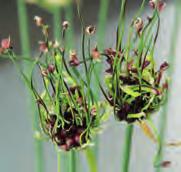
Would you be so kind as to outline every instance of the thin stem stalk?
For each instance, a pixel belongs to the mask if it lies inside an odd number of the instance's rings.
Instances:
[[[18,17],[19,21],[20,38],[21,42],[22,51],[22,55],[30,57],[31,53],[30,52],[30,43],[28,27],[27,11],[26,7],[25,2],[24,0],[17,0]],[[35,160],[36,166],[35,171],[38,172],[44,172],[44,163],[43,148],[42,141],[41,141],[37,139],[34,140],[35,148]],[[34,103],[33,102],[33,98],[30,92],[29,93],[29,104],[31,104],[31,111],[33,115],[32,123],[33,127],[32,127],[34,131],[38,131],[40,130],[39,126],[38,117],[37,111]],[[24,68],[26,71],[26,73],[29,73],[31,69],[31,65],[24,63]]]
[[[176,58],[176,51],[178,36],[178,32],[180,21],[180,6],[181,8],[180,1],[178,0],[176,0],[174,1],[175,5],[175,9],[174,26],[172,32],[171,40],[170,45],[170,50],[169,57],[168,61],[170,65],[168,72],[169,77],[172,77],[174,72],[174,66]],[[156,158],[156,163],[160,164],[163,158],[163,152],[164,154],[163,146],[165,142],[166,129],[167,125],[168,111],[169,99],[171,95],[172,86],[172,79],[169,84],[169,88],[167,96],[165,106],[164,104],[163,110],[160,117],[160,132],[159,130],[160,136],[160,148],[159,153]],[[157,167],[156,172],[161,172],[162,170],[162,169],[159,165],[158,168]]]
[[[76,153],[73,149],[70,153],[69,158],[69,172],[76,172],[77,171],[76,168]]]
[[[60,28],[61,24],[61,11],[60,7],[54,7],[53,14],[53,26],[54,36],[54,40],[60,41],[61,37],[61,26]],[[57,150],[57,172],[61,172],[61,163],[64,157],[63,156],[61,152]]]
[[[99,47],[98,47],[100,51],[102,51],[105,39],[106,29],[105,31],[107,20],[108,10],[109,4],[109,0],[100,0],[100,6],[98,18],[98,29],[97,27],[98,32],[97,36],[98,42]],[[100,95],[100,91],[98,82],[95,81],[93,85],[94,85],[94,88],[95,92],[94,97],[97,99],[95,100],[99,100]],[[94,149],[97,162],[98,162],[99,146],[99,137],[97,136],[95,140],[95,147]],[[99,76],[101,72],[102,64],[100,63],[95,66],[95,71],[94,69],[95,76]],[[97,78],[93,79],[96,80],[97,80]],[[87,158],[89,158],[88,156],[87,154]],[[98,165],[97,163],[96,165]]]
[[[125,140],[123,149],[122,149],[123,151],[121,165],[121,172],[128,172],[129,170],[129,165],[131,153],[132,138],[133,132],[133,125],[128,125],[130,126],[127,126],[125,134],[125,136],[124,140]]]

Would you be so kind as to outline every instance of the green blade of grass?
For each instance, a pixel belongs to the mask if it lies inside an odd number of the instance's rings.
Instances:
[[[180,9],[181,7],[180,0],[176,0],[174,1],[175,9],[174,26],[172,32],[170,46],[170,50],[169,57],[168,61],[170,65],[168,72],[169,77],[172,77],[174,72],[174,68],[176,57],[176,49],[178,37],[178,31],[181,19],[180,18]],[[166,102],[163,108],[163,110],[160,116],[160,127],[159,131],[160,137],[160,148],[159,153],[156,158],[156,162],[155,163],[159,164],[162,162],[163,156],[163,144],[164,146],[166,132],[167,122],[169,99],[171,94],[172,86],[172,79],[170,82],[169,90],[167,95]],[[162,171],[162,167],[160,166],[159,165],[155,172],[160,172]]]
[[[31,54],[30,53],[30,41],[28,33],[29,33],[28,28],[27,12],[25,2],[24,0],[17,0],[18,17],[19,21],[20,38],[21,38],[22,55],[24,56],[28,56],[28,58]],[[44,172],[44,161],[43,148],[42,141],[36,139],[34,140],[35,148],[35,163],[36,163],[35,167],[35,171],[38,172]],[[34,103],[33,98],[31,95],[31,93],[29,93],[29,103],[31,108],[32,116],[32,123],[33,127],[32,127],[34,131],[38,131],[40,130],[39,126],[38,117],[37,111]],[[30,69],[28,64],[24,64],[24,69],[27,71],[24,71],[28,73]]]
[[[60,7],[54,7],[53,14],[53,24],[54,38],[55,40],[60,41],[61,35],[61,11]]]

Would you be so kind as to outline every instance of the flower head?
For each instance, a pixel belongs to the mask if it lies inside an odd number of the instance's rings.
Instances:
[[[86,27],[86,33],[89,35],[91,35],[95,34],[96,30],[96,27],[91,25],[90,25]]]

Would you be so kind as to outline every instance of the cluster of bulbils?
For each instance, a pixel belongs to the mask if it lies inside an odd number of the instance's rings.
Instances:
[[[94,97],[92,93],[91,87],[82,77],[77,69],[77,66],[84,65],[87,78],[89,76],[91,67],[87,68],[89,64],[93,65],[101,61],[106,57],[106,60],[108,67],[105,72],[105,79],[106,89],[100,84],[100,88],[107,101],[114,110],[114,113],[118,120],[130,123],[137,121],[146,119],[148,115],[157,110],[164,101],[168,87],[168,81],[162,81],[164,71],[168,68],[168,63],[164,62],[157,71],[155,68],[155,62],[150,50],[145,47],[141,50],[135,47],[132,51],[128,48],[121,45],[116,45],[116,49],[109,48],[104,50],[104,51],[100,53],[96,45],[89,54],[89,58],[83,58],[82,62],[75,51],[70,51],[70,58],[67,65],[67,62],[65,56],[65,48],[60,46],[57,41],[52,42],[48,40],[49,29],[41,17],[36,16],[35,19],[36,25],[41,28],[41,29],[46,40],[39,42],[39,49],[41,54],[37,62],[37,64],[40,70],[45,90],[41,95],[35,88],[32,80],[30,81],[31,87],[36,99],[40,116],[41,126],[43,130],[51,139],[55,143],[62,149],[66,151],[76,148],[81,148],[88,144],[91,139],[92,134],[94,130],[97,130],[100,125],[102,116],[99,103],[95,103]],[[137,18],[131,26],[135,28],[136,33],[138,36],[138,40],[143,38],[145,30],[149,25],[153,18],[148,18],[148,23],[145,27],[143,20],[141,18]],[[12,50],[10,37],[1,41],[0,53],[12,55]],[[159,12],[165,7],[165,3],[162,1],[150,0],[149,3],[151,7]],[[90,36],[95,33],[95,26],[87,26],[84,34]],[[62,23],[63,37],[69,26],[69,22],[65,21]],[[72,75],[71,67],[75,69],[79,76]],[[107,108],[108,104],[107,105],[103,108]],[[78,81],[77,77],[80,77]]]

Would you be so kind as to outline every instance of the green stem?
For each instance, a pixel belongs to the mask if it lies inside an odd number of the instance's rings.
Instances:
[[[53,21],[54,35],[54,39],[58,41],[60,41],[61,35],[61,12],[60,7],[54,7],[53,14]]]
[[[132,140],[133,130],[133,125],[128,125],[130,126],[127,126],[125,134],[125,136],[124,140],[125,140],[123,149],[122,149],[123,151],[121,165],[121,172],[128,172],[129,170],[129,166],[131,151]]]
[[[61,11],[60,7],[54,7],[53,14],[53,26],[54,36],[54,40],[60,41],[61,37],[61,26],[60,28],[61,24]],[[61,161],[65,158],[62,153],[58,150],[57,151],[57,172],[61,172]]]
[[[95,156],[92,149],[91,148],[87,148],[85,151],[86,158],[89,166],[89,172],[98,172],[96,158],[95,160]]]
[[[69,172],[76,172],[77,171],[76,168],[76,153],[73,149],[70,153],[69,158]]]
[[[20,36],[21,40],[22,54],[24,56],[26,56],[30,57],[30,41],[28,33],[29,33],[28,29],[28,25],[27,12],[25,2],[24,0],[17,0],[18,15],[19,23]],[[44,172],[44,161],[43,150],[42,141],[41,141],[37,139],[34,140],[35,148],[35,152],[36,172]],[[33,98],[31,95],[31,93],[29,93],[29,100],[31,103],[31,108],[33,116],[33,130],[35,131],[39,131],[38,115],[37,112],[35,105],[33,102]],[[24,68],[26,73],[29,73],[31,68],[29,64],[24,63]]]
[[[65,10],[65,14],[66,20],[70,23],[70,27],[67,31],[66,38],[66,47],[68,50],[74,47],[75,46],[74,39],[74,30],[73,26],[74,28],[73,23],[73,8],[70,4],[69,6],[67,6]]]
[[[67,52],[75,46],[74,34],[74,30],[73,15],[73,7],[72,5],[68,5],[65,9],[65,18],[70,24],[70,28],[67,29],[65,39],[65,43]],[[70,152],[69,159],[69,164],[70,172],[76,172],[78,168],[78,170],[79,171],[81,171],[81,169],[79,169],[80,168],[79,163],[77,163],[79,160],[78,152],[74,153],[76,152],[73,150]]]
[[[57,152],[57,172],[61,172],[61,153],[58,149]]]
[[[180,21],[180,9],[181,5],[180,4],[180,0],[175,0],[175,9],[174,26],[172,32],[171,40],[170,45],[170,50],[169,57],[168,61],[170,65],[168,72],[169,77],[173,77],[174,70],[174,66],[176,58],[176,51],[178,36],[178,32]],[[165,142],[165,137],[167,124],[168,108],[169,99],[171,95],[172,85],[173,87],[172,82],[174,80],[171,80],[169,86],[170,84],[169,88],[165,105],[164,104],[163,110],[160,116],[160,132],[159,130],[160,136],[160,148],[159,153],[156,158],[157,164],[160,164],[163,158],[163,146]],[[159,165],[158,168],[157,167],[156,172],[161,172],[162,170],[162,169]]]

